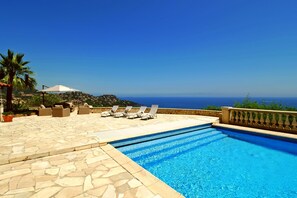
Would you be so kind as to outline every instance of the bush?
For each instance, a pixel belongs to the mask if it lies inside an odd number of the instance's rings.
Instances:
[[[15,114],[11,111],[7,111],[9,112],[4,112],[1,114],[5,116],[9,115],[11,115]]]
[[[277,103],[265,104],[264,102],[260,103],[259,102],[251,100],[248,96],[240,103],[241,102],[236,102],[234,105],[234,107],[238,108],[242,108],[259,109],[276,110],[293,111],[297,111],[297,109],[293,107],[290,107],[284,106],[281,104]]]
[[[44,99],[45,97],[44,101],[44,105],[47,106],[52,106],[56,103],[62,102],[63,101],[61,97],[55,94],[45,94]],[[36,95],[32,96],[30,99],[29,98],[27,102],[28,106],[39,106],[41,105],[43,101],[42,100],[42,96]]]
[[[220,111],[221,109],[221,107],[212,105],[210,105],[202,109],[209,110],[216,110]]]
[[[13,104],[12,106],[13,112],[20,112],[29,110],[29,107],[27,103],[16,103],[18,104]]]

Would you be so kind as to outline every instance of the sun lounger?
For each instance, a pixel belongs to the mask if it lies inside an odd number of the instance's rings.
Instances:
[[[123,112],[118,112],[114,114],[114,116],[115,118],[126,117],[128,113],[132,108],[132,106],[127,106]]]
[[[127,116],[128,119],[132,119],[141,117],[141,116],[145,111],[147,107],[145,106],[141,106],[138,112],[134,113],[128,113]]]
[[[152,105],[152,106],[149,113],[145,113],[141,115],[141,120],[143,120],[152,119],[156,117],[157,109],[158,111],[158,105]]]
[[[118,105],[114,105],[111,110],[107,111],[101,113],[101,117],[104,117],[113,116],[116,112],[119,106]]]

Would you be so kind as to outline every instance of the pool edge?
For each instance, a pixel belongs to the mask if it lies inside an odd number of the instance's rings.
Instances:
[[[138,180],[151,191],[156,194],[161,196],[162,197],[180,198],[184,197],[183,195],[155,176],[147,170],[142,167],[135,162],[110,144],[106,144],[99,147],[114,160],[135,178]]]
[[[275,131],[266,130],[262,129],[258,129],[249,127],[240,126],[225,124],[217,123],[213,123],[212,126],[216,128],[222,128],[234,130],[241,133],[246,133],[252,135],[256,135],[270,138],[287,141],[297,143],[297,134],[293,134]]]
[[[101,145],[105,145],[112,142],[124,140],[134,138],[136,138],[148,135],[152,135],[166,132],[171,131],[177,130],[185,128],[195,127],[197,126],[208,125],[213,126],[211,125],[215,122],[197,122],[199,123],[194,123],[183,125],[177,126],[179,127],[169,128],[164,128],[160,130],[155,130],[151,129],[150,131],[144,131],[138,134],[134,134],[130,135],[128,134],[124,137],[122,136],[110,138],[99,138],[99,144]],[[133,130],[136,128],[142,128],[140,127],[133,127],[131,128],[127,128],[122,130],[127,130],[131,129]],[[115,133],[119,130],[109,130],[111,131],[106,131],[110,133]],[[146,127],[148,127],[147,125]]]

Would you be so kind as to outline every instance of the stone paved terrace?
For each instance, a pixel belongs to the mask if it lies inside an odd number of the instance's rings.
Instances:
[[[155,132],[164,131],[188,126],[217,121],[215,117],[177,115],[158,115],[158,118],[144,121],[138,119],[130,120],[123,118],[116,119],[111,117],[101,119],[100,114],[80,115],[73,113],[70,117],[60,118],[31,116],[27,117],[15,118],[12,123],[0,123],[0,163],[0,197],[7,197],[127,197],[180,197],[181,195],[140,167],[134,162],[109,145],[102,146],[104,142],[115,139],[124,138],[125,134],[129,137]]]

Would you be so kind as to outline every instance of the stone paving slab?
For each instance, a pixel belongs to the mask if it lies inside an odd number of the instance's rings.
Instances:
[[[142,128],[144,133],[154,132],[187,126],[194,124],[216,121],[218,118],[201,116],[171,115],[158,115],[158,118],[146,121],[138,120],[130,120],[123,118],[118,119],[110,117],[108,118],[101,118],[99,114],[91,114],[89,115],[74,115],[64,118],[41,117],[35,116],[17,118],[11,123],[0,123],[0,139],[1,143],[0,150],[0,197],[7,197],[108,197],[183,197],[183,196],[115,149],[110,145],[100,147],[98,133],[108,134],[114,130],[133,128]],[[141,135],[134,132],[132,135]]]
[[[156,194],[160,195],[162,197],[178,198],[183,196],[165,183],[143,168],[135,162],[125,155],[113,147],[114,146],[107,144],[109,145],[102,146],[101,148],[118,163],[123,167],[131,174],[142,183],[151,191]]]
[[[2,143],[0,146],[0,165],[10,163],[54,155],[68,152],[97,147],[99,146],[99,140],[95,134],[99,132],[111,130],[145,126],[151,126],[163,123],[173,123],[176,121],[186,122],[188,119],[200,121],[213,121],[218,119],[214,117],[200,116],[170,115],[158,115],[158,118],[145,121],[138,119],[131,120],[124,118],[112,118],[114,117],[101,118],[99,114],[79,115],[75,115],[68,117],[59,118],[46,116],[46,117],[33,116],[17,118],[16,117],[12,123],[0,123],[0,142]]]
[[[108,198],[113,197],[163,197],[159,194],[160,190],[156,190],[141,182],[141,180],[131,174],[122,166],[100,148],[95,148],[74,152],[32,160],[14,163],[0,166],[0,197],[43,197],[41,198],[53,197],[57,198],[64,197],[104,197]],[[181,195],[176,192],[176,195]]]

